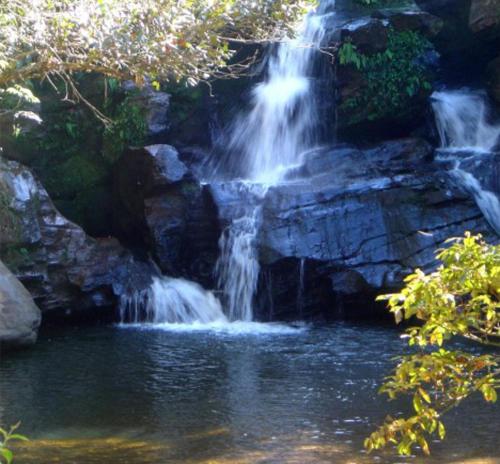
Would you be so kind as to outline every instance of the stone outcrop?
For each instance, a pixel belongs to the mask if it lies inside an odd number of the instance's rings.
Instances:
[[[433,161],[433,149],[420,139],[405,139],[383,143],[371,149],[360,150],[349,145],[320,150],[310,155],[304,165],[290,174],[288,182],[271,188],[262,202],[262,220],[257,240],[261,269],[258,300],[259,319],[287,319],[333,317],[344,307],[349,315],[373,310],[374,295],[399,288],[404,277],[416,267],[428,270],[435,266],[434,252],[448,237],[461,236],[467,230],[482,234],[493,242],[496,237],[470,195],[449,175],[446,165]],[[236,202],[230,194],[221,194],[221,187],[213,187],[217,204],[223,218],[231,214]],[[475,168],[474,174],[490,186],[491,159],[482,171]]]
[[[485,34],[490,37],[500,37],[500,4],[498,0],[472,0],[471,2],[469,18],[469,28],[475,33]]]
[[[38,329],[41,321],[41,314],[39,309],[26,289],[16,278],[0,260],[0,349],[3,347],[18,347],[32,344],[36,341]]]
[[[149,260],[138,258],[123,248],[115,238],[95,239],[88,237],[81,228],[66,219],[57,211],[45,190],[28,169],[13,161],[0,160],[0,215],[2,219],[0,234],[0,255],[4,261],[30,292],[38,305],[46,315],[84,315],[86,311],[97,310],[100,317],[111,318],[120,296],[148,286],[152,275],[159,273]]]
[[[177,150],[168,145],[153,145],[141,149],[129,150],[116,166],[114,178],[115,204],[115,219],[118,235],[131,246],[140,244],[152,254],[163,272],[171,276],[192,278],[205,285],[211,286],[213,269],[218,253],[217,242],[220,234],[215,207],[206,189],[180,159]]]

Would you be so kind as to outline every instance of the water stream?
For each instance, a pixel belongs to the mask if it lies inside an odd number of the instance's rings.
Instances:
[[[432,103],[441,144],[441,153],[440,158],[453,163],[450,174],[465,191],[469,192],[491,227],[500,235],[500,200],[497,194],[484,188],[478,178],[463,167],[464,161],[490,154],[496,149],[500,149],[500,123],[493,123],[484,93],[462,90],[458,91],[435,92],[432,96]]]

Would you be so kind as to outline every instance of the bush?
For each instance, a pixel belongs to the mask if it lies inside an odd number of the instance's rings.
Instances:
[[[338,55],[340,66],[352,65],[361,73],[363,80],[363,87],[359,95],[350,98],[343,102],[340,109],[348,113],[354,113],[349,123],[353,124],[365,119],[372,121],[391,115],[403,112],[408,109],[410,100],[431,90],[430,74],[422,58],[426,51],[432,49],[432,45],[427,39],[417,32],[409,31],[397,32],[391,29],[388,35],[388,45],[385,51],[371,55],[366,55],[358,51],[355,45],[350,42],[343,43]]]

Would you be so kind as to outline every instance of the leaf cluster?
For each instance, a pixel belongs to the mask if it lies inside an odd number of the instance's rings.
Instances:
[[[378,299],[386,300],[397,322],[417,317],[421,325],[407,329],[406,334],[410,346],[419,347],[419,352],[402,357],[392,375],[387,378],[380,391],[393,399],[400,395],[412,395],[414,414],[407,418],[394,419],[389,416],[383,425],[366,439],[365,445],[368,450],[378,449],[393,443],[400,454],[409,455],[414,446],[419,445],[423,452],[430,453],[426,435],[437,434],[442,440],[445,435],[445,427],[441,419],[444,414],[478,391],[487,402],[495,402],[497,398],[496,390],[500,386],[498,365],[499,357],[495,352],[481,355],[461,350],[449,350],[444,347],[453,337],[460,336],[488,346],[498,347],[500,336],[500,246],[486,244],[480,236],[473,236],[468,233],[463,238],[450,240],[451,246],[438,252],[437,257],[442,263],[436,271],[428,274],[418,270],[406,278],[406,287],[399,293],[382,296]]]
[[[122,80],[130,79],[141,85],[147,77],[153,80],[188,79],[190,84],[207,79],[224,69],[228,71],[228,64],[234,53],[231,44],[241,42],[279,40],[293,29],[293,25],[311,3],[306,0],[97,0],[0,0],[0,88],[35,77],[57,76],[66,79],[74,72],[96,72]]]
[[[431,89],[430,75],[425,64],[421,59],[424,53],[432,48],[432,44],[418,32],[410,31],[398,32],[392,29],[388,32],[388,46],[383,52],[369,55],[360,52],[352,42],[346,42],[340,47],[338,56],[340,65],[353,65],[362,75],[364,83],[361,92],[357,95],[346,100],[342,105],[344,110],[360,110],[363,115],[362,120],[366,116],[368,120],[376,120],[407,108],[409,100],[415,97],[422,91],[426,92]]]

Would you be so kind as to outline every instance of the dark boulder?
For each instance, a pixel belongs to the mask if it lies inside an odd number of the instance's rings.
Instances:
[[[167,145],[155,145],[140,149],[128,150],[116,165],[114,177],[115,205],[115,222],[118,235],[131,246],[139,245],[151,252],[163,272],[173,276],[189,277],[209,287],[212,282],[212,272],[218,253],[217,243],[220,233],[216,211],[209,193],[180,159],[177,150]]]

